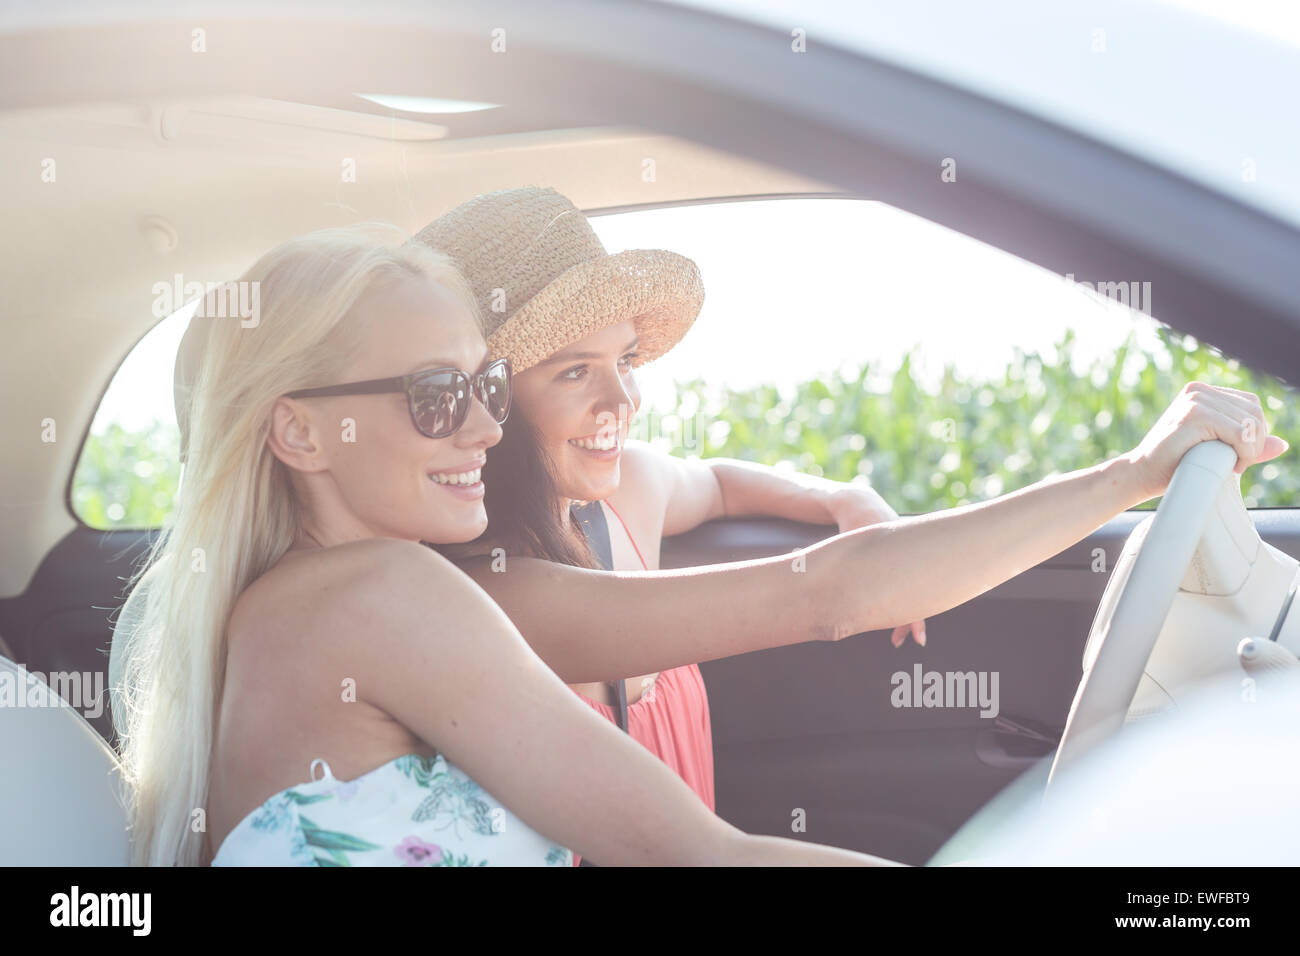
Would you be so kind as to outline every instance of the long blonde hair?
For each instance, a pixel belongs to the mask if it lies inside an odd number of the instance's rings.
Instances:
[[[122,697],[126,722],[122,751],[130,787],[133,865],[197,865],[201,858],[211,755],[225,672],[227,622],[239,594],[280,559],[294,541],[301,517],[286,466],[271,453],[266,443],[274,401],[289,390],[337,382],[364,331],[353,309],[363,296],[406,278],[427,278],[453,292],[478,316],[472,293],[449,259],[388,226],[369,225],[322,230],[284,243],[263,256],[239,279],[246,298],[259,305],[252,319],[222,317],[215,291],[204,300],[201,320],[208,326],[189,406],[186,465],[172,518],[153,548],[148,564],[149,584],[139,625],[125,639]]]

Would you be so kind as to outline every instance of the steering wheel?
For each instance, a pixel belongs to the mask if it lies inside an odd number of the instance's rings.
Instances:
[[[1214,552],[1230,550],[1242,535],[1258,537],[1241,500],[1239,479],[1231,474],[1238,456],[1232,447],[1218,440],[1198,443],[1184,455],[1155,513],[1141,522],[1130,535],[1101,600],[1085,646],[1084,669],[1048,779],[1048,788],[1065,767],[1121,728],[1169,612],[1194,559],[1203,578],[1231,565],[1230,554],[1217,559]],[[1219,516],[1214,533],[1207,535],[1207,527],[1216,509]]]

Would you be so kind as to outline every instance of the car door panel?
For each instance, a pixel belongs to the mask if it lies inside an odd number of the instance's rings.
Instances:
[[[927,647],[892,647],[887,629],[829,644],[797,644],[704,663],[701,667],[709,696],[713,730],[718,814],[743,830],[836,844],[917,864],[925,862],[980,806],[1055,750],[1080,678],[1083,648],[1096,608],[1129,533],[1151,512],[1130,511],[1117,516],[1075,545],[978,597],[927,621]],[[829,535],[834,529],[766,519],[717,521],[663,542],[662,567],[671,568],[787,553]],[[998,673],[997,716],[981,716],[979,707],[896,707],[892,700],[894,674],[914,676],[919,665],[924,672]],[[1262,509],[1249,512],[1264,540],[1293,556],[1300,555],[1300,510]]]

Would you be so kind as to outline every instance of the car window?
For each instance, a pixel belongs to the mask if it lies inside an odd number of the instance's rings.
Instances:
[[[732,457],[874,486],[900,514],[922,513],[991,498],[1052,475],[1090,466],[1134,447],[1183,385],[1194,379],[1260,394],[1273,432],[1300,436],[1295,390],[1155,321],[1161,294],[1139,275],[1063,277],[879,201],[821,198],[699,204],[594,215],[592,223],[608,250],[663,247],[694,258],[704,279],[707,299],[693,329],[671,352],[635,373],[644,399],[630,433],[678,455]],[[86,524],[99,529],[157,527],[169,511],[179,478],[178,435],[171,395],[172,368],[192,304],[160,322],[127,358],[109,386],[81,454],[71,492],[74,511]],[[1249,469],[1241,487],[1247,507],[1295,507],[1300,477],[1269,463]]]
[[[197,303],[196,299],[162,320],[141,339],[120,366],[104,394],[81,451],[71,485],[70,500],[75,515],[88,526],[99,530],[159,528],[171,510],[180,479],[179,436],[172,395],[173,366],[181,338]]]
[[[644,402],[632,433],[677,454],[742,458],[840,480],[870,482],[899,513],[922,513],[994,497],[1045,477],[1098,463],[1134,447],[1185,383],[1194,380],[1253,391],[1261,397],[1272,430],[1285,437],[1298,435],[1295,390],[1157,322],[1161,294],[1139,275],[1063,276],[884,203],[847,199],[800,199],[706,204],[617,213],[593,219],[607,249],[667,247],[697,261],[706,287],[706,302],[694,328],[671,352],[637,372]],[[1241,487],[1247,507],[1295,507],[1300,479],[1270,463],[1249,469]]]

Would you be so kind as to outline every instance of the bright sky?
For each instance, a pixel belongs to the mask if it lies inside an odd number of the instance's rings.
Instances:
[[[591,221],[610,253],[628,248],[667,248],[695,259],[706,286],[706,303],[693,329],[672,352],[638,372],[647,408],[668,409],[673,397],[672,381],[696,378],[740,388],[766,383],[788,386],[834,370],[870,362],[891,374],[908,348],[923,345],[913,364],[923,381],[933,381],[947,362],[969,377],[992,375],[1007,367],[1015,347],[1048,353],[1067,327],[1075,329],[1080,359],[1108,353],[1136,328],[1140,344],[1154,345],[1154,321],[1143,314],[1093,297],[1048,271],[928,221],[877,202],[809,199],[710,204],[596,217]],[[105,398],[95,430],[114,419],[133,429],[171,412],[172,363],[190,311],[189,307],[161,322],[129,356]],[[1077,276],[1081,281],[1140,281],[1142,276]]]
[[[671,381],[702,377],[711,382],[740,388],[765,383],[789,386],[839,368],[853,368],[867,362],[891,374],[908,348],[922,345],[913,365],[922,381],[935,382],[947,362],[967,376],[989,376],[1007,368],[1015,347],[1049,353],[1068,326],[1077,332],[1079,359],[1109,353],[1136,327],[1146,344],[1153,346],[1155,322],[1122,306],[1101,302],[1046,270],[929,221],[878,202],[810,199],[720,204],[628,213],[593,220],[609,251],[637,247],[670,249],[693,258],[700,266],[706,289],[706,303],[694,328],[671,353],[641,370],[640,381],[648,403],[662,408],[672,397]],[[1137,275],[1077,279],[1141,280]]]

